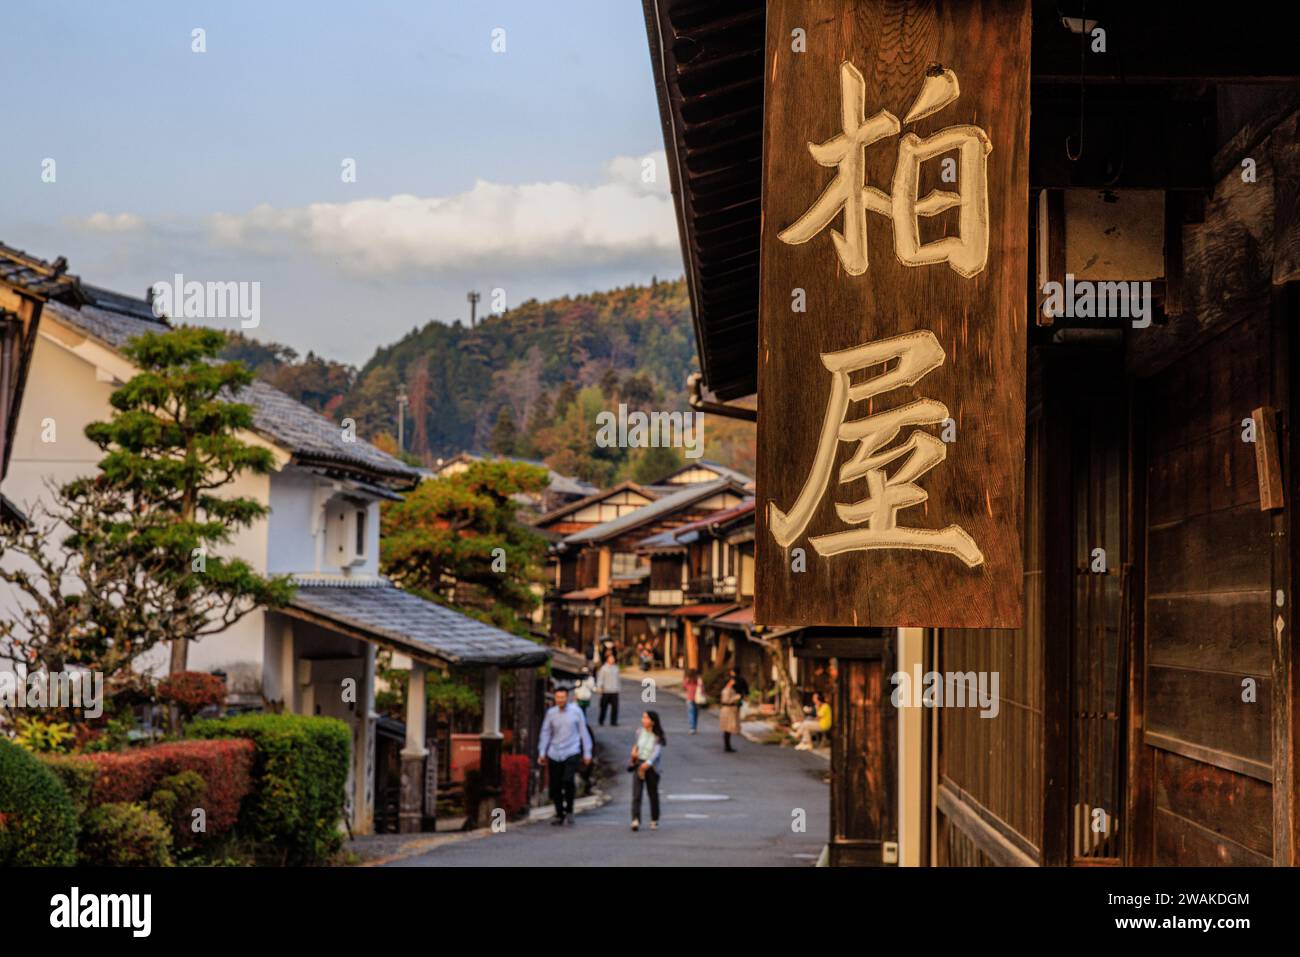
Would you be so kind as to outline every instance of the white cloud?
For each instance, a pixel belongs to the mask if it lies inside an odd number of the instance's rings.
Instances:
[[[101,211],[81,219],[73,220],[71,224],[74,228],[93,233],[115,233],[136,231],[145,227],[145,221],[140,217],[127,213],[121,213],[114,215]]]
[[[605,181],[588,187],[557,181],[509,185],[479,180],[466,192],[445,196],[423,197],[408,194],[282,209],[263,204],[241,215],[217,214],[209,222],[213,240],[227,246],[265,252],[287,245],[304,250],[351,273],[390,276],[505,268],[546,270],[662,261],[679,256],[677,231],[663,151],[644,157],[619,156],[605,165]]]

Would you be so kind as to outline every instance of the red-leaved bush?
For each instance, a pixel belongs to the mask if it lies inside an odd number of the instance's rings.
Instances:
[[[223,833],[233,827],[237,820],[241,801],[252,789],[251,771],[255,752],[255,742],[245,739],[217,739],[170,742],[124,752],[86,755],[78,758],[96,765],[97,773],[91,793],[91,806],[123,802],[147,803],[161,779],[187,771],[193,771],[203,778],[207,788],[201,801],[206,817],[207,836],[212,837]]]
[[[224,703],[226,696],[226,687],[224,679],[217,675],[201,672],[187,671],[171,674],[158,683],[157,692],[159,699],[167,703],[175,704],[186,718],[192,717],[208,705],[218,706]]]
[[[508,754],[501,757],[501,803],[508,817],[513,817],[527,806],[530,759],[528,755],[518,754]]]

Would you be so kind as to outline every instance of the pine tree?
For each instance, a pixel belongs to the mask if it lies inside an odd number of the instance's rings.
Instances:
[[[513,457],[518,456],[519,434],[510,407],[506,405],[501,408],[490,436],[489,443],[489,449],[498,456]]]
[[[634,453],[631,460],[630,478],[640,484],[652,484],[659,481],[682,466],[682,458],[675,448],[664,446],[647,446]]]
[[[185,671],[189,642],[225,629],[258,606],[282,606],[291,596],[292,586],[286,578],[264,578],[243,561],[213,555],[213,548],[229,542],[234,532],[266,516],[268,509],[252,498],[216,495],[244,473],[267,474],[275,463],[269,450],[243,442],[238,433],[253,426],[252,407],[229,400],[254,377],[242,363],[215,361],[227,338],[216,329],[184,328],[159,334],[148,333],[132,341],[123,351],[140,372],[112,394],[113,418],[88,425],[84,434],[104,451],[99,479],[127,500],[132,518],[129,538],[124,540],[142,567],[147,567],[157,589],[166,589],[172,639],[171,672]],[[111,527],[90,534],[116,534]]]

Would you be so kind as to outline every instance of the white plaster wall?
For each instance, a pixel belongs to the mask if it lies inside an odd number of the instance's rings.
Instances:
[[[268,571],[273,574],[313,574],[317,572],[317,539],[313,535],[315,490],[320,481],[315,475],[289,467],[273,476],[270,485],[270,502],[271,512],[268,535]]]
[[[344,494],[357,498],[368,498],[313,472],[287,466],[271,478],[270,489],[271,516],[269,525],[268,568],[270,573],[364,578],[377,576],[379,572],[379,501],[370,499],[366,505],[366,553],[364,562],[345,568],[326,560],[324,546],[325,528],[320,513],[331,497]]]

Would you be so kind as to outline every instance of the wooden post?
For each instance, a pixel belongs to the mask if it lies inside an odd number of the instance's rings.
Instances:
[[[501,782],[501,762],[502,740],[500,716],[501,699],[500,672],[497,667],[491,666],[483,670],[483,710],[480,761],[480,771],[485,792],[499,793]]]
[[[356,701],[357,737],[357,753],[354,757],[355,778],[354,785],[354,833],[369,834],[373,829],[375,791],[374,786],[375,742],[375,724],[372,714],[374,710],[374,691],[376,660],[376,647],[367,642],[362,645],[362,673]]]
[[[425,763],[428,753],[426,746],[426,678],[427,666],[413,660],[408,675],[406,710],[406,741],[401,753],[401,777],[399,807],[399,833],[419,833],[423,828]]]

